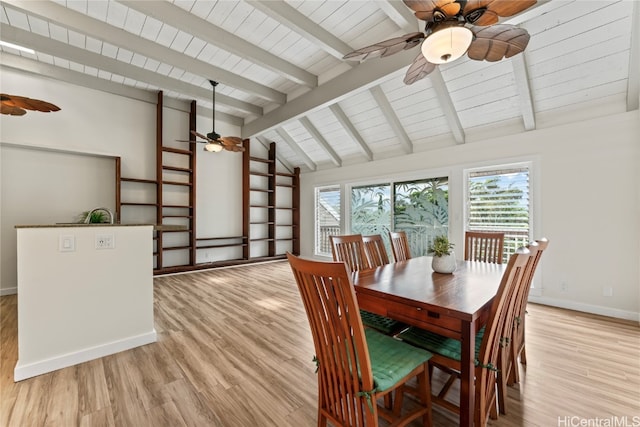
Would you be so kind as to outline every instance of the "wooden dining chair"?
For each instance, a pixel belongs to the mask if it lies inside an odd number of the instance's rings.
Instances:
[[[393,425],[405,425],[414,420],[422,418],[422,426],[431,426],[430,386],[428,362],[431,356],[429,352],[407,344],[371,329],[365,329],[360,318],[357,300],[350,274],[342,262],[323,262],[302,259],[288,253],[288,259],[299,289],[310,325],[316,353],[315,358],[318,377],[318,426],[326,426],[328,422],[336,426],[370,427],[378,425],[378,417],[382,417]],[[418,404],[412,405],[412,409],[403,411],[404,393],[414,394],[418,399]],[[388,407],[378,404],[380,397],[386,402],[393,402]],[[415,385],[406,383],[415,378]],[[392,394],[394,399],[385,399]]]
[[[493,300],[489,316],[486,324],[476,335],[475,401],[474,422],[476,426],[486,426],[488,416],[495,420],[498,416],[496,393],[497,375],[501,346],[504,342],[503,336],[505,323],[515,308],[515,300],[516,291],[531,253],[525,248],[519,248],[510,258],[501,280],[497,293]],[[397,336],[401,339],[411,344],[429,351],[434,354],[429,364],[453,375],[438,395],[432,398],[433,402],[459,414],[459,407],[445,398],[454,379],[459,377],[461,370],[461,341],[415,327],[411,327]]]
[[[372,268],[367,255],[362,234],[354,234],[352,235],[337,235],[329,236],[332,249],[333,260],[345,262],[351,271],[360,271],[367,270]],[[367,311],[361,310],[362,321],[367,327],[372,328],[389,335],[394,335],[404,329],[408,325],[390,318]]]
[[[389,233],[394,260],[397,262],[406,260],[411,258],[410,249],[406,233],[405,231],[393,231]]]
[[[504,233],[498,232],[483,232],[465,231],[464,260],[487,262],[502,264],[504,241]]]
[[[513,336],[511,364],[508,370],[507,379],[509,385],[519,382],[519,371],[517,363],[519,359],[521,364],[526,365],[527,361],[525,347],[525,330],[526,308],[533,279],[543,252],[547,249],[549,242],[547,238],[543,238],[531,243],[529,247],[531,251],[535,250],[525,270],[524,277],[525,282],[522,293],[518,298],[516,305],[516,311]]]
[[[351,271],[359,271],[371,268],[364,247],[363,236],[360,234],[354,234],[350,235],[333,235],[329,236],[334,261],[341,261],[345,262]]]
[[[368,258],[368,260],[370,267],[378,267],[389,263],[388,255],[381,234],[377,234],[375,235],[370,235],[362,237],[366,254]]]
[[[520,279],[515,288],[512,300],[512,306],[509,310],[501,334],[501,342],[498,360],[497,383],[497,395],[498,407],[500,414],[507,415],[507,388],[510,376],[514,368],[517,369],[516,359],[514,356],[515,346],[515,336],[517,332],[519,312],[522,298],[526,298],[525,294],[528,295],[532,273],[535,268],[536,260],[538,258],[539,246],[537,242],[531,242],[526,246],[529,252],[529,256],[525,265]]]

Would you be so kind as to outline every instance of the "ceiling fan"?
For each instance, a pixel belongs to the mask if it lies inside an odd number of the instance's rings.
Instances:
[[[0,96],[0,112],[1,114],[21,116],[27,113],[27,110],[46,112],[59,111],[60,107],[45,101],[19,96],[1,93]]]
[[[415,32],[373,44],[345,55],[343,59],[365,60],[374,57],[385,57],[414,47],[422,43],[421,52],[414,60],[405,75],[404,83],[408,85],[421,79],[433,71],[437,65],[452,62],[466,53],[470,59],[477,60],[498,61],[504,58],[508,58],[524,51],[531,37],[526,30],[509,24],[497,24],[500,17],[512,16],[534,5],[537,0],[403,0],[406,6],[413,10],[418,19],[426,21],[424,32]]]
[[[205,151],[214,152],[219,152],[225,150],[236,152],[241,152],[246,150],[242,145],[242,138],[233,136],[229,136],[223,137],[221,136],[213,130],[209,133],[206,136],[192,129],[190,133],[196,137],[197,137],[203,140],[178,140],[179,142],[200,143],[205,144],[204,149]],[[213,87],[213,103],[212,126],[215,126],[215,89],[219,82],[209,80]]]

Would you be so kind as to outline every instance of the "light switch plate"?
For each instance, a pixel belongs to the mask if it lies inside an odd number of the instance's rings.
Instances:
[[[59,251],[62,252],[74,252],[75,250],[75,236],[73,235],[60,235],[59,238]]]

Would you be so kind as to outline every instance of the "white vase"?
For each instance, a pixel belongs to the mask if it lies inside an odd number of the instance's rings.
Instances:
[[[455,254],[452,250],[449,255],[439,256],[433,256],[432,263],[432,268],[435,272],[449,274],[454,272],[456,268],[456,261]]]

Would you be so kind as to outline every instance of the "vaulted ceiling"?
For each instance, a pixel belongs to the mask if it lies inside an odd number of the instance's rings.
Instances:
[[[639,94],[640,6],[636,1],[541,0],[521,13],[500,20],[526,29],[532,37],[524,53],[497,62],[475,61],[465,56],[442,66],[412,85],[405,85],[402,77],[420,50],[416,47],[385,58],[370,59],[361,63],[343,60],[344,54],[376,42],[424,29],[424,25],[403,2],[394,0],[204,1],[182,0],[165,1],[85,0],[33,1],[5,0],[1,2],[0,39],[36,50],[32,54],[1,46],[0,65],[121,94],[134,90],[163,91],[167,98],[197,101],[200,113],[210,117],[212,104],[210,79],[217,80],[216,119],[240,126],[242,137],[277,143],[279,156],[285,166],[306,171],[337,167],[542,128],[601,115],[638,109]]]

